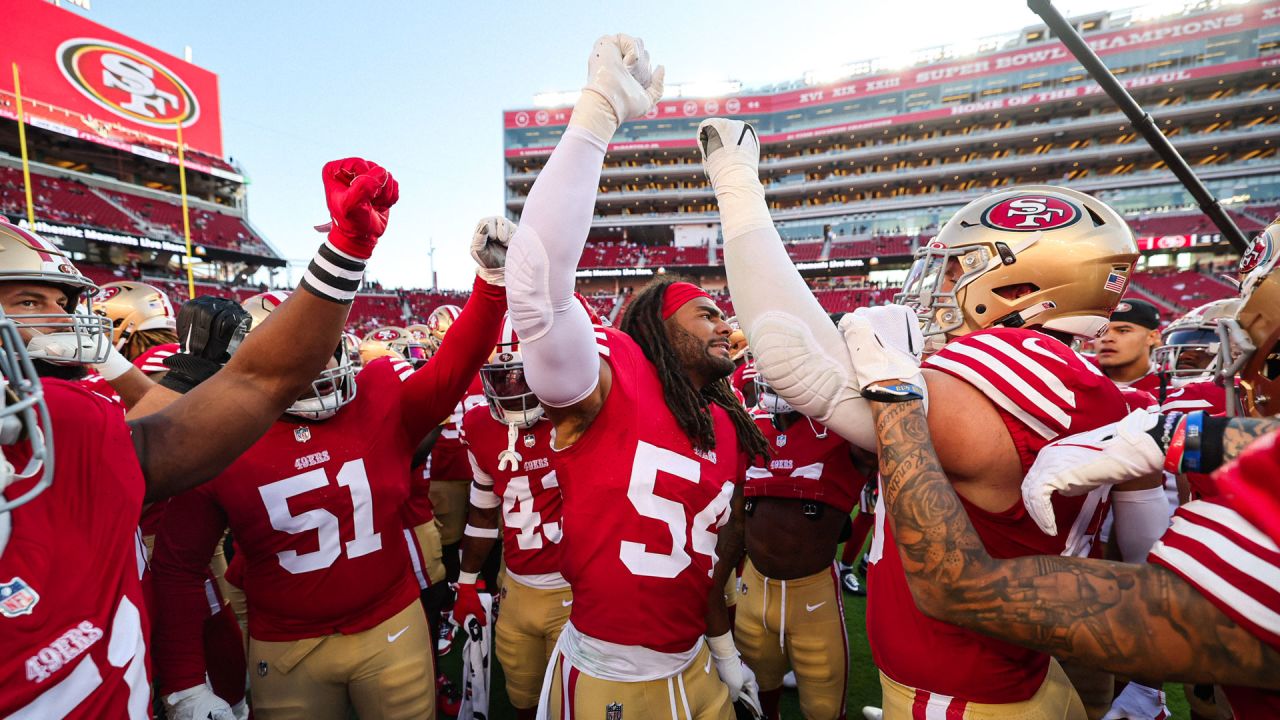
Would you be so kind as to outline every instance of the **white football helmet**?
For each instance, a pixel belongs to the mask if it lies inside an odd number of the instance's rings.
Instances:
[[[523,428],[531,427],[544,415],[544,410],[535,394],[529,388],[526,380],[518,339],[508,317],[503,322],[499,342],[480,372],[483,389],[492,417],[505,425]]]
[[[111,349],[111,320],[94,312],[94,297],[98,290],[94,282],[80,273],[63,251],[33,232],[17,227],[0,217],[0,282],[22,281],[55,285],[68,295],[69,309],[61,313],[21,314],[11,310],[8,314],[14,323],[31,335],[26,345],[30,358],[65,365],[104,363]]]
[[[1210,302],[1193,309],[1171,323],[1162,334],[1162,345],[1153,351],[1152,362],[1157,371],[1179,379],[1210,377],[1213,373],[1212,362],[1216,358],[1219,342],[1217,327],[1222,319],[1235,317],[1241,303],[1240,298],[1229,298]]]

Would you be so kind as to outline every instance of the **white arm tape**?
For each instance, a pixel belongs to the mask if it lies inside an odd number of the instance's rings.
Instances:
[[[473,483],[470,493],[469,501],[472,506],[481,509],[491,509],[496,508],[501,504],[501,500],[492,490],[491,486],[487,487],[483,487],[477,483]]]
[[[508,252],[506,282],[509,310],[513,327],[520,338],[527,379],[531,390],[548,406],[559,407],[575,404],[595,389],[599,379],[599,359],[593,330],[586,312],[573,295],[576,270],[590,226],[606,145],[581,128],[569,127],[531,189],[519,226]]]
[[[492,488],[494,484],[493,478],[482,469],[477,462],[473,450],[469,447],[467,451],[468,459],[472,470],[473,478],[475,484]]]
[[[466,536],[484,539],[495,539],[499,537],[499,533],[498,528],[480,528],[467,524],[464,529],[464,535]]]
[[[1113,530],[1124,562],[1143,563],[1155,542],[1168,530],[1170,523],[1170,503],[1163,487],[1130,491],[1113,490],[1110,496],[1115,517]]]

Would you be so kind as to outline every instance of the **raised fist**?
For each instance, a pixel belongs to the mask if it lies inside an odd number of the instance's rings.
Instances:
[[[602,141],[607,142],[622,122],[644,116],[661,98],[664,89],[665,67],[652,68],[642,40],[623,34],[603,36],[596,41],[588,61],[588,82],[575,108],[571,124],[582,126]]]
[[[398,184],[388,171],[375,163],[359,158],[347,158],[326,163],[321,174],[331,221],[327,228],[330,243],[340,251],[355,258],[364,260],[370,257],[378,239],[386,229],[390,208],[399,200]]]
[[[471,245],[471,255],[478,265],[477,274],[492,285],[505,286],[504,272],[508,246],[517,229],[516,224],[502,216],[492,216],[480,220],[474,230]]]

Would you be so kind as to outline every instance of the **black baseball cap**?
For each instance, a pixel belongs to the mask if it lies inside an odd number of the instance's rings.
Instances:
[[[1159,311],[1152,303],[1136,298],[1125,298],[1118,303],[1110,316],[1111,322],[1128,322],[1152,330],[1157,329],[1160,325]]]

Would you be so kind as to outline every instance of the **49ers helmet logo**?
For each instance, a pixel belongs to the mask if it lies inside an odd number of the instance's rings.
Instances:
[[[1002,201],[988,208],[981,217],[982,224],[996,229],[1019,232],[1029,232],[1051,230],[1071,225],[1081,218],[1082,212],[1078,206],[1062,198],[1045,195],[1020,195]]]
[[[1249,247],[1240,259],[1238,272],[1241,280],[1252,271],[1270,260],[1273,250],[1273,243],[1269,232],[1265,231],[1258,234],[1251,243]]]
[[[109,41],[91,38],[72,38],[58,46],[56,59],[59,69],[68,82],[89,99],[110,112],[133,122],[157,128],[173,128],[178,122],[187,128],[199,118],[199,106],[194,93],[176,74],[160,63],[140,52]]]
[[[100,302],[108,300],[121,293],[122,289],[121,286],[114,285],[112,286],[100,288],[100,293],[96,299]]]

